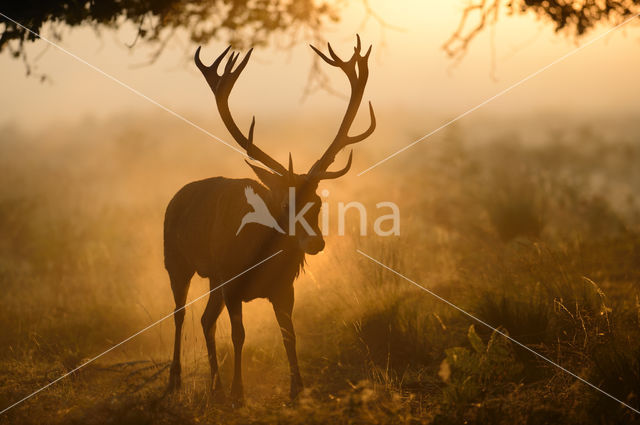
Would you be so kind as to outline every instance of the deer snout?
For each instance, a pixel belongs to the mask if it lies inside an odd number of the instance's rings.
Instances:
[[[325,243],[322,237],[318,236],[309,236],[300,242],[301,247],[304,252],[311,255],[315,255],[324,249]]]

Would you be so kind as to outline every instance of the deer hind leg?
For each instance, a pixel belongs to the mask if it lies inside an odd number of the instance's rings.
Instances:
[[[211,383],[214,395],[217,399],[224,400],[224,390],[221,383],[217,359],[215,338],[216,326],[216,322],[224,306],[223,296],[221,290],[215,290],[210,296],[206,307],[201,319],[204,334],[206,342],[207,350],[211,373]],[[214,287],[214,282],[211,280],[211,286]]]
[[[181,384],[181,365],[180,361],[181,351],[181,339],[182,327],[185,315],[185,305],[190,282],[194,272],[185,268],[168,268],[171,284],[172,291],[174,296],[176,307],[174,311],[175,331],[173,360],[170,370],[169,391],[177,390]]]
[[[277,321],[281,330],[284,345],[290,368],[290,377],[291,381],[290,388],[290,394],[291,400],[295,400],[299,394],[303,389],[303,384],[299,369],[296,351],[296,339],[292,319],[292,313],[294,301],[293,287],[286,290],[281,294],[271,300],[273,306]]]
[[[232,403],[234,407],[238,407],[242,406],[244,402],[244,398],[242,378],[242,351],[245,338],[245,332],[242,319],[242,301],[232,301],[226,300],[227,308],[229,313],[231,325],[232,339],[234,350],[234,374],[231,389],[231,393]]]

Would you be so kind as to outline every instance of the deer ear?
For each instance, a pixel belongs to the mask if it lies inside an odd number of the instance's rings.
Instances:
[[[245,161],[252,169],[260,181],[269,188],[277,187],[280,182],[280,176],[267,170],[260,167],[256,166],[245,160]]]

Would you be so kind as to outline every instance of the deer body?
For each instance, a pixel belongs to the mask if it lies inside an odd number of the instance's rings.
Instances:
[[[260,261],[279,251],[287,252],[286,256],[277,256],[260,267],[248,272],[225,285],[222,291],[239,286],[247,289],[242,295],[242,301],[248,301],[257,298],[267,298],[281,286],[291,285],[303,265],[304,253],[291,239],[275,230],[256,223],[249,223],[236,235],[242,217],[251,210],[244,197],[245,187],[250,187],[263,199],[268,199],[268,189],[253,179],[229,179],[222,177],[216,177],[190,183],[177,192],[166,209],[164,234],[165,265],[168,270],[196,273],[202,277],[212,279],[220,284],[241,273]]]
[[[164,255],[176,306],[174,314],[175,332],[173,360],[170,371],[170,390],[180,387],[181,366],[180,361],[182,326],[185,314],[184,308],[191,279],[195,273],[209,279],[212,291],[201,320],[206,342],[214,395],[223,399],[224,393],[221,385],[216,354],[215,324],[225,305],[229,313],[234,354],[234,371],[231,393],[233,404],[243,404],[243,392],[241,360],[245,334],[242,319],[242,303],[258,298],[266,298],[272,303],[276,319],[281,329],[285,349],[290,367],[291,388],[290,395],[293,400],[303,388],[296,353],[296,340],[292,320],[294,299],[293,282],[303,268],[305,254],[315,255],[325,247],[318,223],[321,201],[316,192],[320,180],[342,177],[351,167],[352,154],[343,170],[327,171],[338,152],[348,145],[362,141],[372,133],[375,127],[375,117],[370,103],[371,124],[366,131],[356,136],[349,136],[348,131],[356,115],[368,77],[367,59],[371,50],[360,56],[360,38],[349,61],[342,61],[329,46],[331,59],[312,47],[324,61],[345,71],[351,86],[351,99],[335,139],[323,155],[306,174],[295,174],[290,154],[288,169],[253,144],[254,118],[247,137],[240,130],[232,118],[228,103],[228,97],[237,78],[248,62],[251,50],[233,70],[239,55],[231,53],[221,76],[216,71],[229,48],[208,67],[199,60],[199,47],[194,60],[213,91],[220,115],[229,132],[250,158],[260,161],[267,169],[248,163],[260,181],[217,177],[189,183],[176,193],[167,207],[164,226]],[[289,218],[303,217],[307,227]]]

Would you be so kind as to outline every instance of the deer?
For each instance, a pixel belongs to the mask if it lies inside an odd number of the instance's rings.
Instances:
[[[353,156],[352,148],[345,166],[336,172],[327,170],[340,151],[369,137],[375,130],[376,120],[372,105],[369,101],[370,123],[368,129],[352,137],[349,132],[362,100],[369,73],[368,63],[371,47],[362,55],[360,37],[349,60],[340,59],[328,42],[329,57],[310,44],[313,50],[324,62],[343,71],[350,83],[350,96],[347,107],[334,139],[322,155],[305,174],[295,174],[291,153],[287,168],[254,144],[255,115],[246,136],[237,126],[229,108],[228,98],[237,79],[247,65],[253,49],[249,51],[234,69],[240,54],[232,51],[222,72],[218,74],[219,65],[232,47],[227,47],[208,67],[200,60],[200,46],[195,53],[194,60],[213,93],[222,122],[249,159],[259,161],[263,166],[246,161],[259,180],[214,177],[189,183],[177,192],[167,206],[164,222],[164,264],[168,273],[176,307],[174,311],[175,333],[173,359],[170,367],[169,392],[181,387],[181,334],[190,282],[195,273],[209,281],[211,290],[201,321],[205,339],[211,376],[208,388],[218,400],[227,400],[220,378],[215,339],[216,323],[225,305],[228,311],[234,355],[233,378],[230,394],[233,407],[244,403],[242,375],[242,351],[245,338],[242,310],[242,303],[265,297],[272,305],[281,332],[290,372],[290,397],[294,402],[303,389],[296,351],[296,339],[292,319],[294,300],[294,282],[304,268],[306,255],[315,255],[324,249],[325,243],[318,224],[321,200],[316,193],[320,181],[342,177],[350,170]],[[250,191],[261,198],[278,225],[267,226],[252,222],[239,221],[253,210],[247,203]],[[255,264],[271,255],[275,256],[254,269]],[[290,217],[296,214],[301,218],[291,223]]]

